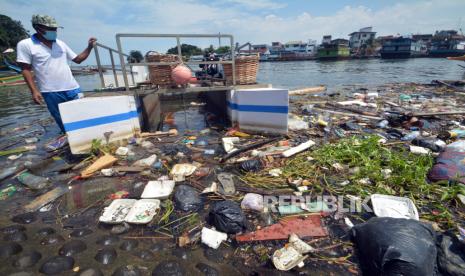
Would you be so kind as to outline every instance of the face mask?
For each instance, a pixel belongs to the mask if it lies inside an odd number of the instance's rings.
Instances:
[[[51,41],[55,41],[57,37],[57,31],[45,31],[42,35],[45,39]]]

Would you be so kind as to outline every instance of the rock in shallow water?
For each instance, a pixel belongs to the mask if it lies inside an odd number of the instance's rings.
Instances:
[[[138,241],[136,240],[126,240],[122,242],[119,248],[124,251],[130,251],[138,247]]]
[[[115,225],[111,228],[110,233],[113,234],[118,235],[123,234],[129,231],[130,227],[131,226],[127,223],[121,223],[123,224]]]
[[[187,260],[190,255],[187,250],[186,250],[182,248],[177,248],[172,251],[172,255],[173,255],[181,259],[186,260]]]
[[[40,244],[43,245],[52,245],[64,242],[65,241],[64,238],[60,235],[56,234],[52,234],[52,235],[44,237],[41,241]]]
[[[20,253],[23,249],[21,245],[15,242],[11,242],[6,244],[0,245],[0,258],[6,258],[16,254]]]
[[[30,272],[20,271],[22,272],[17,272],[7,275],[10,276],[34,276],[34,273]]]
[[[213,262],[216,263],[222,263],[224,260],[224,255],[219,250],[215,250],[211,248],[205,248],[204,251],[204,255],[208,260]]]
[[[13,262],[13,266],[21,269],[33,266],[40,260],[42,256],[40,252],[34,251],[29,251],[31,252],[26,252],[18,256]]]
[[[142,259],[146,261],[152,260],[154,257],[153,253],[151,251],[143,249],[144,250],[139,250],[134,252],[133,255]]]
[[[95,268],[88,268],[83,270],[77,275],[82,276],[102,276],[104,275],[99,269]]]
[[[72,256],[81,252],[85,251],[87,248],[86,244],[83,241],[79,240],[71,240],[63,245],[59,250],[59,255],[66,256]]]
[[[142,275],[142,271],[138,268],[134,266],[130,265],[126,265],[128,266],[122,266],[117,268],[112,275],[113,276],[138,276]]]
[[[115,235],[106,235],[99,238],[96,243],[100,245],[113,245],[119,242],[119,237]]]
[[[27,240],[27,235],[23,232],[14,232],[16,233],[6,234],[3,239],[6,241],[21,242]]]
[[[116,260],[117,256],[116,250],[113,248],[102,248],[104,249],[100,249],[95,256],[95,260],[105,265],[113,263]]]
[[[150,246],[149,250],[153,252],[154,253],[161,251],[164,249],[164,245],[161,243],[154,243],[154,244]]]
[[[39,271],[40,272],[49,275],[57,274],[72,269],[74,264],[74,260],[72,257],[64,256],[53,256],[46,260],[42,265]]]
[[[13,222],[23,224],[29,224],[37,220],[37,216],[36,213],[23,213],[25,214],[20,214],[13,217],[12,220]]]
[[[198,263],[196,266],[197,269],[203,273],[203,275],[208,276],[215,276],[219,275],[219,272],[214,268],[206,264],[202,263]]]
[[[45,224],[55,224],[56,222],[56,217],[54,215],[48,214],[43,216],[42,217],[42,222]]]
[[[3,234],[11,234],[24,231],[27,229],[22,225],[11,225],[6,227],[5,227],[1,230]]]
[[[181,276],[186,275],[184,269],[178,262],[174,261],[163,261],[156,266],[152,273],[152,276]]]
[[[70,237],[83,237],[92,234],[93,232],[92,230],[85,228],[81,229],[77,229],[73,230],[70,234]]]
[[[42,228],[37,231],[37,235],[42,236],[48,236],[56,233],[56,230],[50,227],[45,227],[43,228]]]

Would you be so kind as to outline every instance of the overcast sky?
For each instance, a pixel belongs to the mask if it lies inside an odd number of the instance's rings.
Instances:
[[[129,32],[142,33],[226,33],[234,35],[236,41],[243,43],[249,41],[255,44],[276,41],[286,42],[292,40],[302,40],[315,39],[320,43],[323,35],[330,34],[334,37],[348,38],[348,34],[363,27],[372,26],[377,35],[424,33],[431,33],[439,29],[460,29],[464,23],[461,17],[465,10],[465,0],[397,0],[361,0],[357,1],[339,0],[324,1],[318,0],[298,0],[284,1],[262,0],[225,0],[203,1],[179,0],[139,0],[135,1],[123,0],[84,0],[74,1],[52,0],[0,0],[0,13],[21,21],[26,28],[32,31],[30,21],[31,15],[36,13],[53,15],[64,29],[59,30],[59,38],[65,41],[74,51],[79,52],[85,47],[88,37],[95,36],[101,43],[116,47],[115,34]],[[164,51],[175,44],[175,40],[158,40],[126,39],[123,46],[124,50],[139,49],[144,52],[150,49]],[[211,44],[218,45],[218,40],[189,40],[184,42],[195,44],[205,47]],[[94,60],[88,62],[94,64]]]

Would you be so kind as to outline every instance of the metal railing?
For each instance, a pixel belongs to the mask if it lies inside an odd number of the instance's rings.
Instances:
[[[119,86],[118,80],[117,71],[123,71],[120,69],[116,68],[113,53],[117,53],[120,57],[123,56],[123,60],[124,62],[124,57],[128,57],[130,56],[117,50],[102,44],[96,42],[93,47],[97,65],[99,75],[101,83],[102,88],[106,88],[105,81],[103,75],[103,70],[110,69],[111,69],[113,74],[115,83],[115,87]],[[111,64],[110,68],[102,66],[100,58],[99,50],[99,47],[108,50],[109,52]],[[134,76],[131,64],[130,69],[133,83],[135,83]]]
[[[121,38],[175,38],[177,42],[177,49],[180,62],[151,62],[129,63],[128,64],[132,69],[132,65],[176,65],[181,63],[183,59],[182,60],[181,38],[229,38],[230,42],[231,60],[221,61],[187,61],[184,63],[193,64],[232,64],[232,71],[233,85],[236,85],[235,64],[234,39],[232,35],[224,34],[148,34],[126,33],[116,34],[116,41],[118,50],[109,50],[119,54],[121,67],[125,86],[126,90],[129,91],[129,84],[127,75],[126,64],[124,58],[125,55],[122,48]]]

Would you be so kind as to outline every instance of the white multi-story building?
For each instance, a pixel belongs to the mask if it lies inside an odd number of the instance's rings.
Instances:
[[[316,41],[314,40],[309,40],[308,42],[296,41],[291,41],[284,44],[284,50],[290,52],[300,53],[311,54],[315,54],[316,52]]]
[[[372,27],[368,27],[364,28],[361,28],[358,32],[354,32],[348,35],[350,36],[349,42],[349,46],[351,50],[360,48],[364,45],[368,45],[372,43],[374,41],[376,33],[372,31]]]

